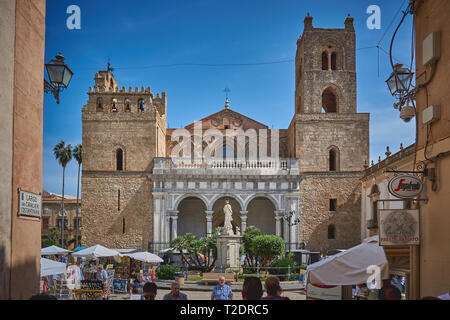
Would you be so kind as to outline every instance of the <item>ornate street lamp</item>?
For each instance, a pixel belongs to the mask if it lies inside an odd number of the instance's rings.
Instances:
[[[291,224],[291,220],[292,218],[295,214],[295,210],[293,210],[289,212],[289,214],[284,215],[284,219],[288,222],[289,229],[288,227],[289,233],[288,231],[289,236],[288,240],[289,244],[288,242],[289,253],[291,249],[290,250],[291,232],[290,227],[293,226],[297,225],[300,223],[300,219],[298,216]]]
[[[393,73],[390,76],[386,81],[390,91],[393,96],[399,95],[400,97],[404,93],[408,91],[409,82],[410,82],[414,74],[407,68],[402,68],[403,64],[398,63],[394,67]]]
[[[64,58],[61,54],[59,51],[59,54],[55,56],[55,58],[45,65],[50,83],[44,79],[44,93],[52,92],[58,104],[59,104],[59,95],[60,89],[67,88],[72,77],[73,73],[65,63]]]

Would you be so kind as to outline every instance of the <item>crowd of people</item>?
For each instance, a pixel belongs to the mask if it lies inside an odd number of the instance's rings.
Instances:
[[[275,276],[270,276],[265,281],[266,296],[263,298],[263,286],[261,280],[257,277],[247,277],[243,283],[243,287],[241,292],[243,300],[289,300],[289,298],[282,295],[282,291],[279,278]],[[138,275],[136,279],[130,284],[130,295],[141,295],[141,300],[155,300],[157,293],[157,285],[152,282],[148,282],[144,283],[142,279],[142,275]],[[211,300],[234,300],[234,295],[230,286],[226,284],[225,278],[222,275],[218,280],[219,283],[212,289],[211,296]],[[180,291],[180,286],[178,282],[173,282],[169,293],[165,294],[162,299],[165,300],[188,300],[188,296]]]

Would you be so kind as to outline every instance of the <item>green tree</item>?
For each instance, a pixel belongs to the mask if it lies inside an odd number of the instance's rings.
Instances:
[[[66,145],[66,144],[62,139],[53,149],[55,157],[63,168],[62,194],[61,209],[62,222],[61,227],[61,247],[65,248],[64,241],[64,234],[65,220],[66,218],[64,214],[64,193],[65,173],[65,169],[68,163],[72,158],[72,148],[70,144]]]
[[[199,269],[203,271],[210,271],[213,269],[217,256],[217,248],[216,244],[217,238],[217,234],[216,229],[211,236],[198,239],[193,235],[189,233],[175,239],[171,243],[171,247],[180,252],[183,260],[187,263],[190,268]],[[202,264],[201,259],[200,254],[207,258]]]
[[[79,212],[79,196],[80,176],[80,169],[82,162],[82,146],[83,145],[79,144],[74,147],[74,148],[72,152],[74,157],[78,164],[78,169],[77,190],[76,211],[76,222],[78,225]],[[76,226],[75,247],[76,249],[79,245],[79,229],[77,224]]]
[[[252,249],[254,254],[262,258],[262,265],[265,265],[272,260],[275,256],[282,255],[284,251],[285,244],[283,239],[275,235],[259,235],[254,238],[252,242]]]
[[[253,251],[253,239],[258,236],[264,235],[264,234],[261,230],[254,226],[250,226],[248,227],[247,227],[244,233],[242,240],[243,244],[244,252],[246,256],[246,262],[249,267],[255,267],[257,263],[257,255],[256,257]]]

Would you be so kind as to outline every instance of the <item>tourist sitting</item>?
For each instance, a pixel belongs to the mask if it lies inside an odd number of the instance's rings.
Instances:
[[[221,276],[220,278],[219,276],[219,284],[214,287],[211,296],[211,300],[233,300],[233,293],[231,289],[231,287],[226,284],[225,283],[225,277]]]
[[[164,294],[163,300],[188,300],[187,295],[183,293],[180,292],[180,287],[179,283],[175,282],[171,284],[171,292],[165,295]]]

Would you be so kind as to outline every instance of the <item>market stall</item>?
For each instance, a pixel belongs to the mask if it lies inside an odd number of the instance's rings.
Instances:
[[[49,256],[54,255],[67,254],[71,252],[72,251],[62,248],[58,247],[54,245],[44,248],[41,249],[41,256]]]
[[[351,299],[351,286],[361,284],[365,284],[375,270],[380,270],[380,280],[389,279],[389,271],[388,262],[383,247],[379,246],[378,236],[374,236],[366,239],[359,245],[310,265],[307,268],[305,280],[305,286],[307,293],[307,298],[318,299],[345,299],[343,300]]]

